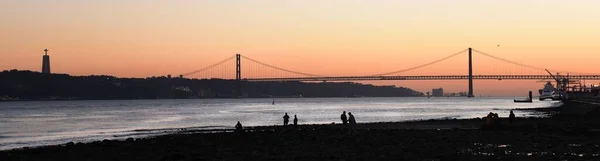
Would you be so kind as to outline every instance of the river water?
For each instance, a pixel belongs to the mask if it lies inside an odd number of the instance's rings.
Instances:
[[[333,122],[340,123],[339,117],[342,111],[353,112],[358,123],[371,122],[382,122],[452,118],[471,118],[484,116],[490,112],[497,112],[502,117],[508,116],[509,109],[520,108],[533,108],[559,106],[560,102],[542,101],[536,101],[532,103],[513,103],[512,98],[400,98],[395,97],[383,98],[288,98],[266,99],[193,99],[171,100],[120,100],[78,101],[42,101],[0,102],[0,150],[36,146],[60,144],[71,142],[87,142],[106,139],[121,139],[129,137],[140,137],[158,135],[176,131],[180,128],[203,129],[213,129],[232,128],[238,120],[245,126],[274,125],[283,125],[282,117],[286,112],[292,117],[298,114],[299,124],[324,124]],[[516,117],[535,116],[535,113],[518,111]]]

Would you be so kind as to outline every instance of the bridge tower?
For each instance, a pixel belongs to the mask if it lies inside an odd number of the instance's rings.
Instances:
[[[467,97],[474,97],[473,88],[473,83],[472,66],[472,48],[468,48],[468,64],[469,68],[468,75],[468,87],[469,85],[468,93]]]
[[[237,97],[241,97],[242,96],[241,87],[242,86],[241,83],[242,83],[241,80],[241,54],[237,53],[239,54],[236,54],[236,91]]]

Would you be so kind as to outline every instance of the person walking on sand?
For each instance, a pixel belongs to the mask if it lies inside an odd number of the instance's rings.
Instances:
[[[510,124],[512,124],[515,119],[515,113],[514,115],[513,110],[510,110],[509,119]]]
[[[289,117],[290,118],[286,112],[284,116],[283,115],[284,122],[284,126],[287,126],[289,121]]]
[[[297,126],[298,120],[296,116],[297,115],[294,115],[294,119],[293,122],[294,126]]]
[[[343,123],[344,125],[347,124],[348,118],[347,120],[346,111],[343,111],[343,114],[341,114],[342,125]]]

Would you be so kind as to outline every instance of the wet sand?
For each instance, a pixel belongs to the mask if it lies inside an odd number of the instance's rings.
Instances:
[[[600,116],[599,105],[576,102],[565,102],[564,107],[541,109],[535,110],[549,114],[551,118],[519,118],[511,125],[506,118],[500,119],[500,126],[484,127],[484,120],[479,119],[445,120],[434,120],[405,122],[357,124],[355,133],[350,132],[345,125],[303,125],[296,127],[267,126],[246,128],[246,132],[232,132],[198,133],[187,131],[178,134],[139,139],[129,139],[121,141],[112,141],[108,140],[89,143],[75,143],[53,146],[0,151],[0,160],[155,160],[358,160],[566,160],[600,160]]]

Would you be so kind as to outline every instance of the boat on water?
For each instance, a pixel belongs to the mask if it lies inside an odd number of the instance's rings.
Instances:
[[[541,101],[549,99],[552,100],[559,100],[560,98],[561,97],[557,94],[556,89],[551,82],[547,82],[542,89],[539,89],[539,100]]]
[[[532,95],[532,91],[529,91],[528,96],[528,98],[524,99],[515,99],[514,102],[517,103],[531,103],[533,102]]]
[[[531,103],[534,102],[530,99],[516,99],[515,98],[514,103]]]

